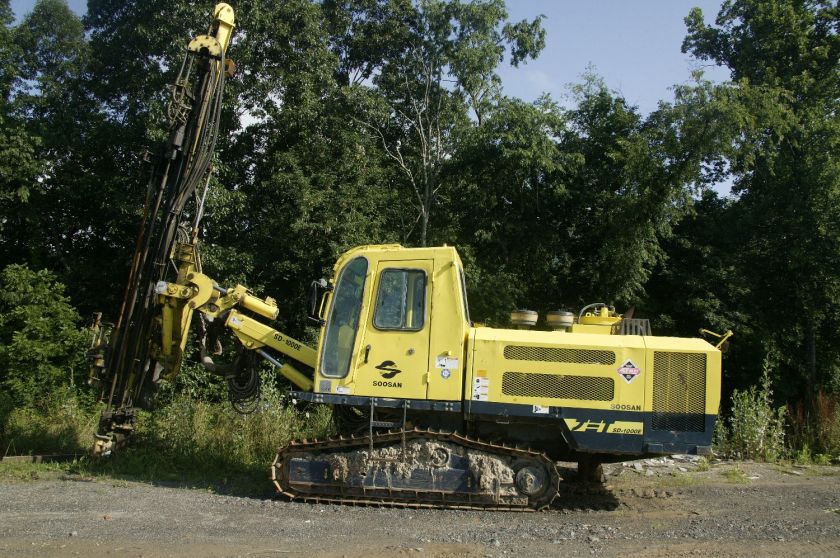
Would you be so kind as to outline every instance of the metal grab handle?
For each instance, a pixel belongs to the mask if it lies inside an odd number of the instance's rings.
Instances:
[[[368,359],[371,348],[371,346],[369,343],[365,348],[364,359],[364,363],[366,364],[368,363]]]

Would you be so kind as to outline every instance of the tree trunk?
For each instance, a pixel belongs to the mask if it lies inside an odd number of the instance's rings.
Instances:
[[[815,394],[818,388],[818,383],[816,363],[816,351],[815,326],[813,321],[808,321],[806,331],[806,352],[807,374],[807,397],[811,408],[813,408]]]
[[[420,247],[427,247],[427,233],[429,216],[427,212],[424,207],[421,213],[421,230]]]

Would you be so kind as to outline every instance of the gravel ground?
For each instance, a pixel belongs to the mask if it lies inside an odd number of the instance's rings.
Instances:
[[[474,512],[328,506],[220,495],[205,491],[102,478],[86,479],[69,476],[32,480],[3,480],[0,484],[0,556],[350,556],[546,556],[624,556],[630,553],[646,556],[840,556],[840,467],[793,468],[770,465],[719,463],[704,472],[691,462],[654,460],[608,467],[606,487],[570,485],[551,510],[538,513]]]

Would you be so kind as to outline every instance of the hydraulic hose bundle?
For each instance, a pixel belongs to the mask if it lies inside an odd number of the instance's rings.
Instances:
[[[214,8],[213,20],[207,35],[200,35],[190,42],[174,84],[170,86],[171,96],[167,109],[169,137],[157,160],[148,183],[143,215],[119,316],[105,354],[104,370],[100,371],[101,398],[108,406],[101,419],[98,436],[102,451],[108,452],[114,439],[126,435],[133,426],[135,407],[149,405],[146,396],[158,378],[161,369],[150,346],[155,323],[157,300],[156,285],[178,269],[173,260],[191,256],[194,269],[200,272],[201,262],[195,249],[190,255],[176,253],[182,245],[195,247],[212,169],[212,162],[220,124],[226,74],[232,72],[233,66],[225,57],[234,25],[234,13],[229,5],[221,3]]]

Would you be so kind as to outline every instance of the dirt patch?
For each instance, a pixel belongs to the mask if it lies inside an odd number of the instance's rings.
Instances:
[[[218,495],[205,491],[165,487],[99,478],[77,483],[71,475],[64,479],[10,480],[0,484],[0,556],[328,556],[545,556],[625,556],[629,553],[646,556],[840,556],[840,469],[833,467],[785,468],[773,465],[722,463],[704,466],[615,465],[607,468],[607,486],[566,484],[551,511],[535,513],[475,512],[316,505]],[[574,471],[563,469],[570,479]]]

